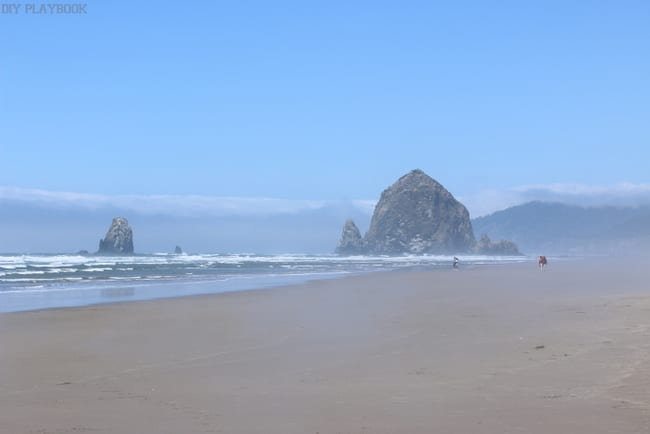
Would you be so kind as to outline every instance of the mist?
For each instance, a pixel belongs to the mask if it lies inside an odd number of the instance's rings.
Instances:
[[[135,253],[172,252],[178,244],[185,252],[210,253],[254,253],[267,254],[290,253],[325,254],[333,253],[346,219],[353,218],[362,234],[367,231],[376,200],[340,200],[336,201],[196,196],[142,195],[112,196],[66,192],[0,187],[0,253],[73,253],[83,250],[96,253],[100,239],[104,237],[113,218],[119,216],[127,218],[134,232]],[[485,232],[493,238],[514,240],[525,251],[584,252],[587,244],[594,245],[592,251],[613,250],[604,246],[597,238],[607,238],[610,245],[621,246],[621,242],[611,240],[625,239],[625,246],[645,225],[645,213],[617,214],[617,219],[607,217],[604,221],[618,224],[614,229],[599,223],[602,212],[582,213],[584,223],[568,217],[567,211],[545,217],[554,224],[531,225],[531,219],[541,222],[541,215],[532,213],[515,221],[498,221],[501,217],[485,220],[479,217],[533,201],[539,201],[585,207],[612,206],[632,208],[650,204],[650,186],[626,184],[602,187],[561,184],[516,187],[504,190],[485,190],[475,194],[457,196],[470,212],[477,237]],[[560,229],[577,226],[598,228],[587,237],[573,240],[576,230],[566,234]],[[635,234],[624,234],[626,226]],[[547,231],[543,227],[560,228]],[[550,244],[558,236],[564,238]]]
[[[368,210],[349,202],[329,203],[313,209],[298,209],[290,211],[263,211],[260,206],[255,213],[241,213],[230,215],[205,215],[197,212],[195,216],[154,213],[112,206],[103,206],[92,208],[83,205],[75,206],[59,206],[45,202],[28,202],[12,200],[1,200],[0,205],[0,253],[73,253],[83,250],[93,253],[97,251],[100,238],[104,237],[114,217],[121,216],[128,219],[134,234],[135,253],[172,252],[177,244],[186,252],[217,253],[248,252],[266,254],[289,253],[333,253],[346,218],[353,218],[365,232],[371,216]]]

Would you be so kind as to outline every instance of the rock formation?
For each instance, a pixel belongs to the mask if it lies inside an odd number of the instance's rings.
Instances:
[[[352,255],[365,253],[365,243],[356,224],[349,218],[344,225],[341,238],[338,243],[336,250],[336,253],[343,255]]]
[[[443,186],[420,170],[414,170],[402,177],[382,193],[381,197],[374,210],[369,230],[364,239],[369,253],[379,254],[430,253],[457,253],[471,251],[475,241],[468,210],[452,196]]]
[[[177,245],[175,248],[174,253],[177,254],[182,254],[183,252],[182,248],[181,247]]]
[[[509,241],[492,242],[485,234],[477,244],[467,209],[458,201],[443,186],[420,170],[414,170],[402,177],[382,193],[381,197],[375,208],[369,229],[363,239],[352,219],[345,222],[341,238],[336,249],[338,254],[441,254],[472,253],[490,255],[520,255],[517,246]]]
[[[107,232],[105,238],[100,240],[98,254],[132,254],[134,250],[133,247],[133,237],[132,230],[127,220],[122,217],[117,217],[113,219],[112,223]]]
[[[511,241],[503,240],[493,242],[485,233],[476,244],[474,248],[475,253],[483,255],[508,256],[519,256],[521,255],[516,244]]]

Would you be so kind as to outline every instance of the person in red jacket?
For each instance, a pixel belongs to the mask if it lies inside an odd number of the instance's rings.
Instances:
[[[545,268],[547,264],[547,259],[545,256],[541,255],[540,255],[538,259],[538,264],[540,271],[543,271]]]

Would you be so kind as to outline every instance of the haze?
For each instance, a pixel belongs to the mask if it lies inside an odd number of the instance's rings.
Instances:
[[[381,191],[410,169],[419,168],[435,178],[468,207],[473,218],[538,198],[587,205],[635,205],[647,203],[650,132],[647,128],[650,58],[644,55],[650,42],[650,7],[646,1],[604,2],[485,3],[475,2],[389,4],[373,2],[244,2],[189,5],[166,1],[133,3],[120,1],[89,3],[85,14],[38,16],[22,14],[0,14],[0,39],[4,41],[0,78],[0,251],[93,251],[114,216],[123,215],[133,223],[137,251],[170,251],[177,243],[187,250],[332,252],[345,218],[353,217],[363,228]]]

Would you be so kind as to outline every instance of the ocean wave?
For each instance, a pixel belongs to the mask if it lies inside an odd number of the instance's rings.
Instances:
[[[59,279],[36,278],[1,278],[0,282],[10,282],[8,283],[17,282],[51,282]]]
[[[344,273],[429,266],[438,267],[450,264],[453,257],[445,255],[423,255],[381,256],[359,255],[355,256],[284,254],[273,255],[237,254],[190,254],[178,255],[157,253],[150,255],[112,256],[52,255],[0,255],[0,291],[12,289],[21,290],[40,282],[54,290],[66,285],[88,285],[92,282],[115,281],[121,282],[175,280],[182,282],[209,280],[214,281],[251,276],[274,278],[278,276],[314,275],[325,273]],[[462,264],[477,265],[510,262],[521,262],[531,259],[522,257],[498,257],[474,255],[461,256]]]

